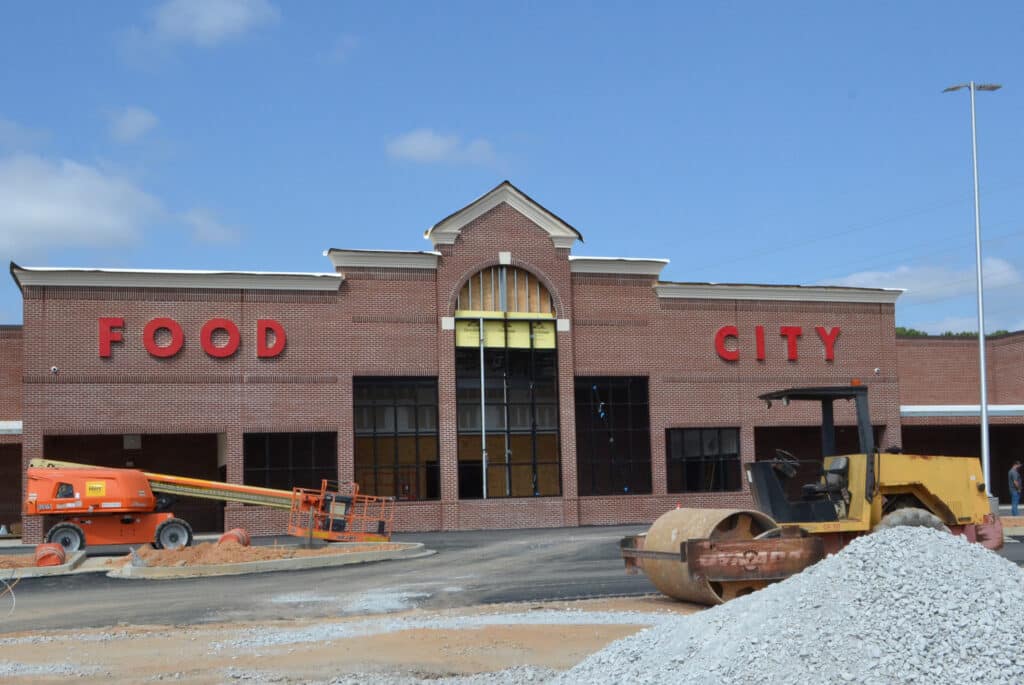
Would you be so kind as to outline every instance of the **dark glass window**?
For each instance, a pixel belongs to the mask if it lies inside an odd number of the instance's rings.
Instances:
[[[576,377],[575,385],[578,482],[580,495],[649,494],[652,490],[648,393],[648,382],[646,377]]]
[[[557,387],[557,351],[553,349],[484,348],[485,423],[481,428],[481,360],[479,348],[456,348],[459,480],[459,499],[483,498],[482,432],[486,431],[487,467],[487,497],[557,496],[561,493],[559,423]]]
[[[323,480],[337,480],[337,434],[332,432],[306,432],[302,433],[248,433],[244,435],[243,444],[244,484],[287,490],[298,487],[319,489]]]
[[[738,491],[742,489],[739,442],[739,428],[674,428],[666,430],[667,478],[667,492],[680,492]]]
[[[355,448],[354,453],[355,480],[363,493],[407,500],[440,499],[440,475],[438,449],[438,403],[437,382],[435,378],[408,377],[361,377],[353,379]]]

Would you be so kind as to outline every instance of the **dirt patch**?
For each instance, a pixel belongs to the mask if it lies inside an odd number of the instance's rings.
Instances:
[[[499,604],[452,610],[414,610],[385,617],[354,616],[310,621],[292,619],[169,627],[137,626],[69,631],[31,632],[0,636],[0,650],[16,654],[20,663],[11,668],[4,683],[66,683],[70,675],[117,685],[164,679],[191,683],[258,682],[296,683],[346,681],[346,674],[369,674],[351,682],[383,683],[402,678],[425,681],[448,675],[470,675],[528,666],[564,670],[612,642],[646,628],[643,618],[634,623],[606,624],[588,622],[589,617],[604,612],[650,613],[652,624],[663,614],[688,614],[702,608],[654,596],[575,601]],[[319,630],[340,625],[353,626],[350,636],[254,647],[225,647],[225,642],[284,631]],[[358,627],[379,619],[393,623],[393,628],[376,634],[359,634]],[[515,623],[525,613],[547,614],[542,623]],[[472,619],[481,616],[493,617],[493,623],[476,625]]]
[[[35,567],[36,563],[34,554],[28,555],[4,555],[0,556],[0,569],[15,569]]]
[[[390,543],[378,543],[354,544],[307,549],[290,546],[267,546],[245,547],[235,542],[215,543],[206,542],[197,545],[176,550],[154,549],[151,545],[137,548],[134,553],[149,567],[179,567],[275,560],[309,557],[329,556],[359,552],[380,551],[391,551],[401,546]],[[132,554],[109,562],[109,566],[118,567],[132,563]]]

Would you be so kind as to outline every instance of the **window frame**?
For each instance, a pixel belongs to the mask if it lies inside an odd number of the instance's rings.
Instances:
[[[737,426],[675,426],[665,428],[666,492],[673,494],[713,493],[743,492],[742,453],[741,428]],[[710,481],[707,487],[692,487],[688,481],[688,465],[699,464],[700,477],[703,481]],[[735,435],[735,451],[724,451],[722,447],[724,443],[723,434],[727,431],[733,431]],[[705,442],[706,434],[710,431],[716,431],[717,450],[709,455]],[[687,437],[696,434],[700,455],[687,455]],[[681,448],[681,454],[675,454],[673,448],[673,433],[679,433],[678,443]],[[709,479],[706,468],[709,464],[717,466]],[[678,478],[673,477],[673,471],[679,471]],[[730,482],[734,483],[736,487],[727,487]],[[676,480],[682,485],[673,487]]]
[[[574,381],[574,396],[576,419],[577,486],[579,497],[650,495],[654,492],[650,410],[650,377],[641,375],[604,375],[600,376],[575,376]],[[626,445],[626,454],[617,458],[613,453],[603,459],[598,448],[598,436],[608,436],[607,444]],[[598,424],[602,404],[609,418],[603,425]],[[624,424],[615,425],[615,416],[624,415]],[[602,478],[600,471],[606,471],[606,483],[599,482]],[[587,395],[585,404],[580,401],[580,393]],[[583,482],[589,475],[589,483]]]
[[[457,426],[459,499],[467,501],[487,499],[512,499],[563,496],[560,405],[558,393],[558,348],[533,348],[531,332],[531,348],[485,347],[485,389],[487,414],[488,472],[488,495],[484,499],[482,489],[482,461],[480,457],[480,389],[478,348],[456,348]],[[531,441],[528,458],[513,454],[506,464],[503,451],[489,448],[494,441],[502,441],[510,447],[517,437],[528,437]],[[512,490],[515,476],[528,468],[533,489],[532,493],[516,494]],[[542,472],[555,473],[553,492],[541,492]],[[541,436],[554,436],[554,455],[542,456]],[[500,477],[509,494],[491,492],[494,477]],[[523,364],[527,372],[525,376],[506,377],[516,364]],[[537,385],[542,386],[549,399],[537,399]],[[471,492],[470,485],[480,481],[481,493]],[[549,374],[539,378],[535,375],[547,364]],[[513,412],[528,422],[512,422]],[[553,421],[539,423],[537,419],[540,414]],[[462,446],[476,438],[473,449]],[[466,373],[474,366],[472,373]]]
[[[295,487],[320,488],[322,480],[337,481],[339,472],[337,454],[337,433],[329,431],[262,431],[243,433],[243,483],[247,485],[289,490]],[[297,439],[307,437],[310,441],[308,458],[296,454]],[[272,444],[283,440],[288,443],[284,454],[278,452],[271,454]],[[256,441],[261,441],[259,448],[261,464],[257,466],[251,462],[258,457],[250,450]],[[308,466],[295,463],[297,459],[308,459]],[[288,466],[279,466],[286,455]],[[279,479],[280,474],[286,474],[284,480]],[[330,454],[329,465],[325,458]],[[300,451],[305,446],[299,445]]]
[[[365,494],[394,497],[403,501],[439,501],[441,497],[440,473],[439,408],[438,383],[437,376],[353,376],[352,381],[353,413],[353,471],[355,480]],[[402,463],[400,456],[400,438],[411,438],[414,452],[414,463]],[[371,464],[360,463],[360,443],[367,438],[372,445]],[[400,492],[398,487],[408,479],[402,477],[411,470],[414,475],[414,486],[406,492]],[[368,413],[370,426],[361,423],[360,410]],[[432,426],[424,426],[424,416],[429,416],[433,415]],[[362,482],[367,471],[372,474],[372,482]],[[398,390],[411,387],[413,391],[405,396]],[[431,497],[431,469],[436,490]],[[385,416],[384,426],[378,426],[378,418]],[[404,416],[411,419],[411,425],[400,418]],[[435,456],[433,460],[426,459],[430,452]],[[423,482],[423,493],[418,485]],[[432,440],[433,450],[428,448]]]

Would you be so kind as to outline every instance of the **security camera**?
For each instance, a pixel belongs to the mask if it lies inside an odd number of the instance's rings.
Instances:
[[[881,370],[879,369],[881,368],[876,367],[874,370],[874,374],[877,375],[879,375]]]
[[[59,373],[59,368],[56,366],[51,366],[50,371],[51,374],[56,375]]]

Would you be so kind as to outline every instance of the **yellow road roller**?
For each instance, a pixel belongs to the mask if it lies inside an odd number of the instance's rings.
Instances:
[[[679,600],[714,606],[795,574],[841,548],[855,537],[883,528],[898,526],[924,526],[950,532],[994,550],[1003,546],[1002,523],[990,506],[979,460],[975,457],[909,455],[893,450],[882,453],[875,447],[868,406],[866,385],[790,388],[759,396],[770,405],[806,401],[821,403],[822,458],[813,462],[817,476],[807,483],[792,482],[807,465],[785,450],[777,450],[773,458],[743,465],[756,509],[676,509],[663,514],[644,534],[623,538],[620,545],[627,573],[644,572],[660,592]],[[839,456],[836,451],[834,404],[837,400],[855,402],[860,453]]]

